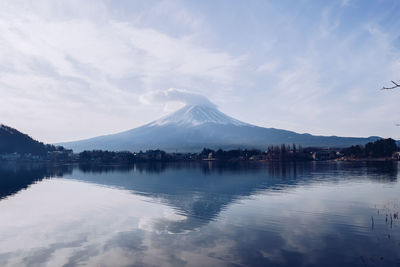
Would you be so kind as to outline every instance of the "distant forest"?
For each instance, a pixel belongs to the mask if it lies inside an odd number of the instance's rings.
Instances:
[[[394,152],[399,151],[395,140],[389,138],[387,139],[381,139],[376,141],[372,143],[368,143],[364,146],[360,145],[350,147],[342,150],[342,154],[345,156],[348,156],[356,158],[375,158],[392,157]]]
[[[210,161],[257,161],[261,160],[268,161],[301,161],[324,160],[332,160],[341,159],[345,160],[358,159],[363,159],[392,158],[395,152],[399,150],[395,140],[389,138],[379,140],[366,144],[365,146],[359,145],[343,149],[319,148],[302,148],[301,146],[291,145],[269,146],[265,152],[257,149],[214,150],[205,148],[199,153],[167,153],[161,150],[150,150],[143,152],[134,153],[128,152],[117,152],[96,150],[90,151],[85,151],[78,154],[78,161],[82,163],[111,164],[121,164],[137,162],[154,162],[159,161],[163,162],[172,161],[201,161],[205,160]]]

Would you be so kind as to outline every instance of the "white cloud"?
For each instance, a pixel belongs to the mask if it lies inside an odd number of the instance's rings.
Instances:
[[[351,0],[342,0],[341,2],[341,6],[344,7],[349,5],[350,1]]]
[[[256,71],[259,72],[272,73],[276,72],[279,67],[279,62],[275,61],[269,61],[257,67]]]
[[[185,90],[180,89],[170,88],[170,89],[162,91],[161,90],[149,92],[141,96],[141,101],[146,104],[162,103],[164,104],[168,102],[178,102],[190,105],[205,105],[215,107],[217,106],[213,103],[206,97],[202,95]]]
[[[139,112],[144,115],[139,118],[134,115],[144,108],[134,104],[140,104],[139,97],[145,92],[168,86],[191,87],[195,85],[210,90],[230,84],[234,79],[234,74],[242,59],[217,50],[198,45],[191,34],[176,36],[166,34],[154,28],[139,25],[140,17],[135,23],[115,19],[111,11],[108,12],[102,2],[92,6],[75,2],[58,3],[43,1],[29,3],[29,8],[25,8],[22,2],[3,2],[0,11],[0,117],[2,122],[32,134],[36,137],[45,141],[61,141],[93,136],[137,126],[151,119],[152,112]],[[52,128],[51,125],[63,125],[58,121],[62,118],[70,129]],[[25,123],[27,116],[32,118],[30,126]],[[182,11],[178,15],[188,19],[188,15]],[[43,120],[51,123],[43,126]],[[94,13],[98,12],[98,18]]]

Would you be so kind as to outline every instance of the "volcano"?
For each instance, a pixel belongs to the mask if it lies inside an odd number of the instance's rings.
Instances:
[[[316,136],[309,134],[300,134],[295,132],[280,129],[260,127],[243,122],[233,118],[219,111],[216,107],[209,105],[188,105],[175,112],[167,116],[139,127],[126,131],[120,133],[96,137],[88,139],[59,144],[78,152],[97,149],[115,151],[135,151],[153,149],[161,149],[170,152],[196,152],[205,147],[215,149],[255,148],[264,149],[269,145],[292,144],[301,145],[305,147],[311,146],[316,147],[344,147],[376,141],[379,137],[358,138],[352,137],[324,136]]]

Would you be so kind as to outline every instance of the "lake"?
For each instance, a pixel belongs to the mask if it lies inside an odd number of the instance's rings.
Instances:
[[[39,164],[21,165],[6,163],[0,164],[0,266],[400,266],[400,225],[398,215],[400,206],[399,162],[313,162],[292,164],[262,163],[219,164],[211,163],[140,164],[116,167],[97,166],[47,166]]]

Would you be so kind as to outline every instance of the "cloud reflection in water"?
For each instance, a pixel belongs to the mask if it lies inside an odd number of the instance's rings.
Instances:
[[[0,201],[0,265],[5,266],[74,266],[82,264],[92,266],[230,266],[234,265],[245,266],[303,266],[322,265],[327,266],[377,264],[381,262],[391,266],[399,263],[400,253],[399,221],[395,221],[393,228],[388,228],[383,214],[377,215],[375,205],[398,200],[397,165],[378,165],[331,163],[306,164],[293,166],[265,165],[227,166],[181,165],[137,166],[133,169],[96,169],[84,167],[57,172],[59,178],[35,179],[20,188],[28,188],[10,195]],[[2,168],[1,172],[2,178],[18,177],[18,171]],[[371,229],[371,215],[375,216],[375,228]]]

